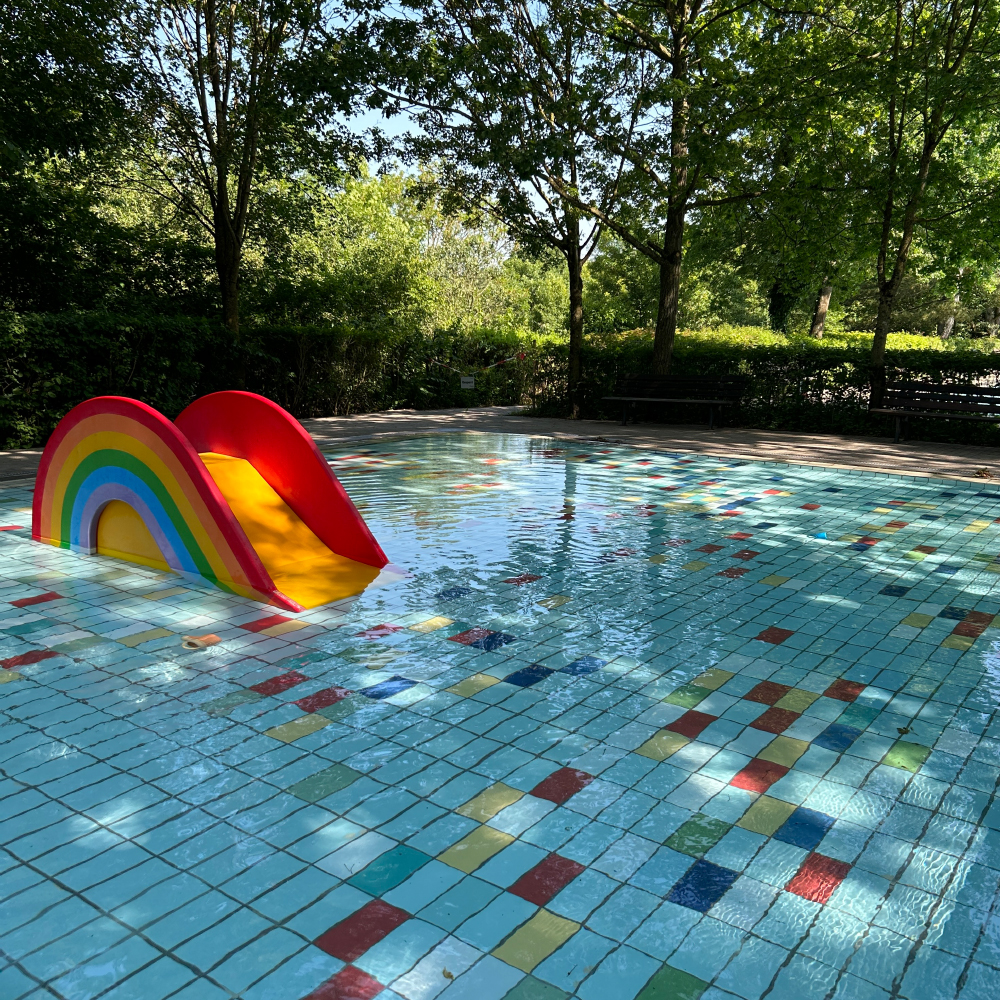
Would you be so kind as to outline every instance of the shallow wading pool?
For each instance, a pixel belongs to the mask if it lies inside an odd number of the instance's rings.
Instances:
[[[706,458],[518,436],[458,434],[362,445],[327,456],[395,567],[360,597],[296,616],[195,586],[169,574],[30,542],[30,489],[0,488],[0,998],[98,999],[405,1000],[610,1000],[954,998],[992,1000],[1000,993],[1000,806],[994,805],[1000,759],[1000,491],[995,486]],[[209,649],[185,651],[180,637],[208,632],[223,640]]]

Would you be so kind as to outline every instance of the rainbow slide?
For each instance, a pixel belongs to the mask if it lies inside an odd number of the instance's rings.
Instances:
[[[173,422],[146,404],[124,397],[95,397],[75,407],[59,423],[44,450],[34,493],[32,539],[86,554],[101,554],[207,581],[223,590],[297,612],[362,592],[389,561],[306,431],[290,414],[268,399],[249,392],[225,391],[202,397],[187,407]]]

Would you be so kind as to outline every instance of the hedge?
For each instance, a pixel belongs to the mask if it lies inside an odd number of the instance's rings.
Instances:
[[[260,327],[247,330],[238,346],[220,325],[200,318],[132,316],[92,313],[0,314],[3,393],[0,402],[0,438],[7,449],[41,446],[61,417],[75,404],[93,395],[114,394],[137,397],[173,417],[194,398],[217,389],[243,387],[270,397],[301,418],[401,408],[431,409],[456,406],[526,404],[538,415],[563,415],[566,410],[567,345],[562,341],[537,339],[516,331],[414,333],[302,327]],[[673,371],[679,375],[746,375],[752,389],[730,420],[741,425],[771,429],[880,435],[891,435],[891,420],[867,416],[867,349],[863,337],[837,342],[690,334],[678,338]],[[923,338],[903,337],[886,355],[891,374],[913,378],[997,385],[1000,372],[989,344],[975,342],[969,348],[942,350]],[[626,373],[649,370],[652,350],[649,335],[640,333],[589,340],[584,350],[583,416],[617,418],[621,410],[601,400]],[[912,428],[921,438],[999,444],[1000,432],[992,425],[969,422],[922,421]],[[704,407],[674,406],[640,412],[640,418],[668,422],[705,422]],[[459,374],[476,374],[475,390],[460,389]]]

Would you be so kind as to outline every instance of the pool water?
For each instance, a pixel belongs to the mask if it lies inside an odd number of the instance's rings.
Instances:
[[[1000,770],[1000,491],[997,486],[642,451],[608,444],[476,433],[365,444],[327,456],[395,566],[359,597],[296,616],[191,584],[163,572],[31,543],[29,488],[17,485],[0,490],[0,878],[0,998],[327,1000],[633,1000],[882,998],[992,1000],[1000,994],[1000,807],[994,803]],[[209,632],[223,641],[205,650],[183,650],[181,636]]]

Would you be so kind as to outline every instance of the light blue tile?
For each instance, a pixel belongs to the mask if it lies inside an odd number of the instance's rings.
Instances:
[[[455,936],[484,952],[490,951],[517,927],[531,917],[538,908],[534,905],[518,897],[504,893],[492,901],[474,916],[467,920],[455,930]]]
[[[342,884],[288,921],[287,926],[309,940],[313,940],[330,928],[371,901],[372,897],[350,885]]]
[[[670,965],[706,981],[711,981],[718,974],[740,947],[745,932],[707,916],[693,926],[669,960]]]
[[[621,1000],[632,1000],[659,968],[660,963],[646,955],[627,947],[619,948],[603,960],[596,970],[578,989],[578,994],[581,1000],[603,1000],[612,995]]]
[[[463,879],[463,873],[436,860],[432,860],[401,884],[382,896],[385,901],[410,913],[417,913],[443,893]]]
[[[532,975],[569,993],[575,992],[579,985],[608,952],[615,947],[615,942],[600,936],[584,928],[580,930],[558,949],[535,968]]]
[[[256,981],[271,973],[288,958],[303,949],[305,943],[300,936],[282,928],[278,928],[269,931],[246,945],[225,961],[212,970],[212,978],[236,994],[241,994]],[[238,919],[232,916],[230,920]]]
[[[751,936],[723,970],[716,981],[716,985],[720,988],[734,993],[749,1000],[757,1000],[766,991],[779,968],[788,956],[788,952],[783,948]]]
[[[194,976],[190,969],[168,957],[163,957],[127,979],[104,996],[108,1000],[161,1000],[192,980]]]
[[[271,974],[243,993],[243,1000],[299,1000],[316,989],[344,967],[344,963],[312,946],[308,946],[280,966]]]
[[[354,964],[383,983],[392,981],[405,973],[447,936],[442,928],[418,919],[412,919],[405,922],[372,947],[360,958],[356,960]]]
[[[553,912],[580,923],[619,887],[619,883],[602,873],[587,869],[570,882],[547,904],[547,908]]]

